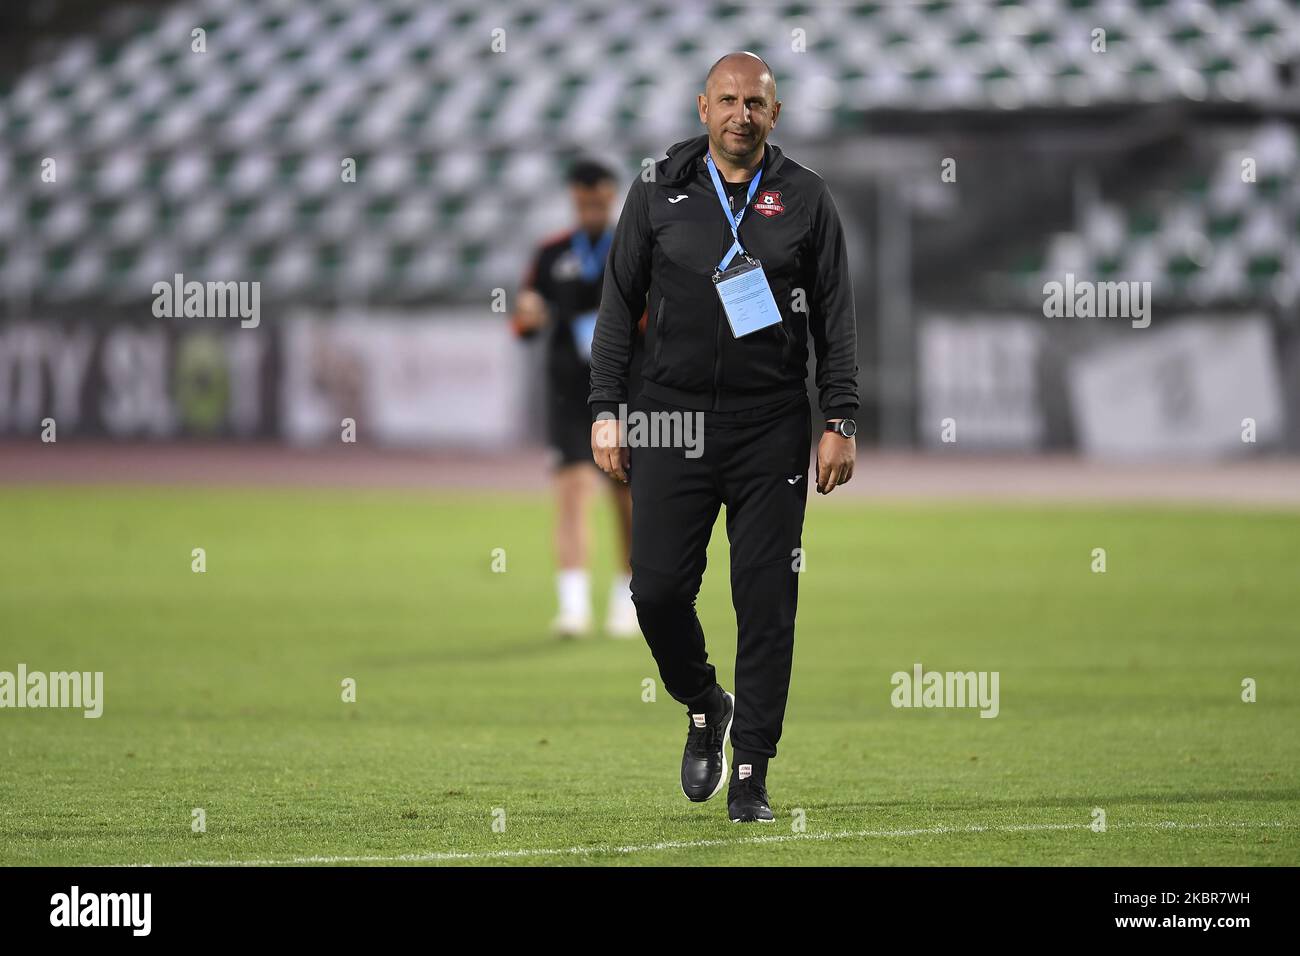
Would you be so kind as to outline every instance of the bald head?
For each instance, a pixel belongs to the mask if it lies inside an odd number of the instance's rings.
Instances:
[[[708,129],[711,155],[728,181],[745,181],[762,159],[767,136],[775,124],[781,105],[776,98],[776,85],[771,70],[762,58],[751,52],[732,52],[713,63],[706,78],[705,91],[696,98],[701,121]]]
[[[775,101],[776,91],[774,75],[764,60],[756,54],[748,51],[739,51],[726,54],[715,61],[706,75],[705,90],[706,95],[716,74],[721,72],[745,71],[761,83],[764,73],[770,85],[771,98]]]

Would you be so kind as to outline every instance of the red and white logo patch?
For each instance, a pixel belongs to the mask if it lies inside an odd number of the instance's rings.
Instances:
[[[738,778],[743,780],[749,778],[752,774],[752,764],[740,764],[738,767]]]
[[[694,726],[701,728],[706,727],[706,714],[691,714]]]
[[[761,190],[752,208],[758,213],[766,217],[770,218],[784,211],[784,206],[781,202],[781,195],[780,191]]]

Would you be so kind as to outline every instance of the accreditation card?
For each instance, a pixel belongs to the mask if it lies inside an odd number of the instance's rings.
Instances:
[[[737,338],[783,321],[760,263],[755,259],[747,257],[741,263],[713,276],[713,280],[735,338]]]

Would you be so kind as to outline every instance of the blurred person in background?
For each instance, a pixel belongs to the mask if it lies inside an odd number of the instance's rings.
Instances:
[[[557,512],[554,537],[558,610],[550,629],[560,637],[587,636],[592,630],[591,578],[589,568],[589,502],[599,483],[607,488],[615,505],[619,531],[619,561],[606,608],[605,632],[621,639],[641,636],[630,590],[631,495],[627,485],[600,473],[594,465],[590,449],[589,362],[606,261],[613,236],[611,213],[616,197],[614,172],[593,160],[580,160],[571,167],[567,177],[577,225],[542,240],[519,292],[512,325],[519,338],[533,339],[546,329],[545,381],[548,441],[553,455]]]

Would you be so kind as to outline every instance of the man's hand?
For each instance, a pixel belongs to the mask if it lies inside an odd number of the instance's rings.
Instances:
[[[531,289],[524,289],[519,292],[515,317],[516,327],[522,332],[531,332],[541,327],[547,320],[548,312],[545,300],[539,293]]]
[[[616,418],[608,418],[595,421],[592,426],[591,443],[594,461],[605,473],[626,483],[629,460],[629,450],[622,440],[622,423]]]
[[[856,451],[856,438],[845,438],[836,432],[824,432],[818,446],[817,463],[817,491],[821,494],[828,494],[838,485],[846,484],[852,478]]]

